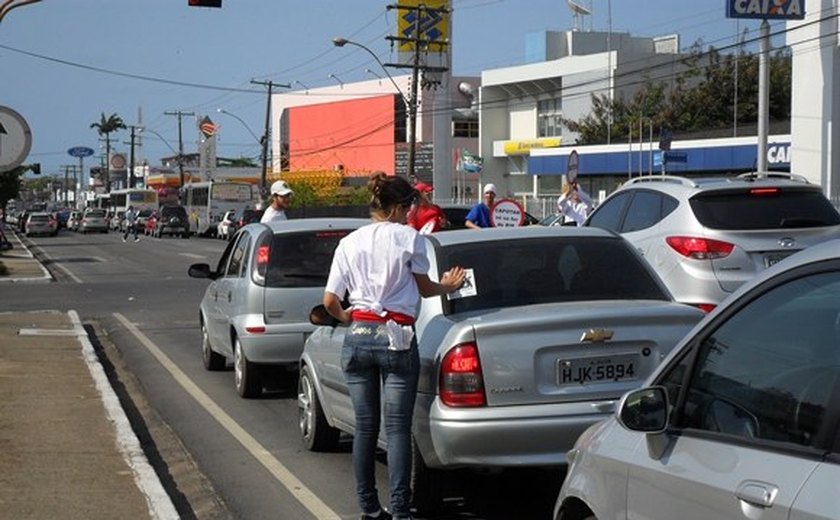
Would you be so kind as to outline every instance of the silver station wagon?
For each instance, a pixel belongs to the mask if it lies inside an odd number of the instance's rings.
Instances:
[[[308,319],[309,309],[321,301],[334,251],[340,239],[362,225],[369,223],[367,219],[326,218],[292,220],[267,224],[255,223],[242,228],[230,242],[213,271],[208,264],[194,264],[189,269],[190,277],[211,279],[200,305],[199,318],[202,335],[202,357],[206,370],[223,370],[229,359],[233,359],[236,389],[240,396],[247,398],[259,396],[263,389],[263,368],[270,366],[284,366],[296,370],[306,336],[315,329]]]
[[[467,269],[467,284],[455,295],[422,299],[416,324],[421,371],[414,421],[414,506],[427,515],[439,509],[450,490],[446,470],[461,468],[493,468],[565,465],[567,451],[585,428],[609,416],[621,395],[645,379],[703,314],[698,308],[676,303],[650,267],[623,238],[602,229],[532,226],[517,228],[454,231],[427,236],[427,252],[432,280],[455,265]],[[304,443],[309,450],[330,450],[336,447],[340,432],[354,433],[354,414],[340,363],[341,347],[348,327],[323,325],[308,337],[301,360],[299,386],[300,430]],[[322,318],[317,308],[312,310],[315,322]]]

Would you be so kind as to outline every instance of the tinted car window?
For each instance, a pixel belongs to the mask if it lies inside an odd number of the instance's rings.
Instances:
[[[242,268],[245,262],[246,255],[250,242],[250,238],[248,234],[243,232],[231,254],[230,259],[226,272],[226,276],[238,277],[242,275]]]
[[[178,217],[182,217],[186,218],[187,216],[185,208],[181,206],[165,206],[161,208],[161,216],[165,218],[169,218],[174,216]]]
[[[49,215],[44,215],[34,214],[30,216],[30,221],[33,222],[48,222],[49,220]]]
[[[96,217],[103,218],[106,216],[106,211],[102,209],[96,209],[94,210],[90,210],[85,213],[86,216]]]
[[[645,229],[654,225],[661,220],[662,198],[658,193],[638,190],[635,194],[631,202],[622,228],[622,232],[630,232]]]
[[[811,227],[820,227],[840,225],[840,215],[821,192],[813,190],[790,189],[780,188],[767,191],[756,189],[731,192],[702,194],[690,199],[690,205],[699,222],[706,227],[723,230],[732,229],[746,230]]]
[[[274,235],[270,246],[266,284],[269,287],[321,287],[325,285],[331,265],[334,252],[341,238],[349,234],[351,230],[329,230],[331,231],[291,233]]]
[[[587,225],[618,232],[624,210],[631,198],[633,194],[632,192],[625,192],[617,195],[602,203],[596,211],[589,218]]]
[[[790,281],[769,291],[738,311],[699,345],[696,364],[687,391],[683,425],[687,427],[726,433],[731,435],[812,446],[828,420],[833,420],[826,412],[840,375],[840,272],[812,274]]]
[[[474,270],[477,295],[448,301],[445,313],[450,314],[468,311],[540,303],[593,300],[634,299],[647,300],[670,300],[669,296],[664,292],[644,263],[621,238],[580,238],[541,240],[517,240],[488,243],[464,244],[447,248],[441,252],[441,272],[457,265]]]

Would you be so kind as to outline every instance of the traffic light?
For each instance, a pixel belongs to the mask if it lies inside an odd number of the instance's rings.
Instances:
[[[188,0],[188,5],[191,6],[206,7],[221,8],[222,0]]]
[[[34,163],[29,166],[29,168],[34,175],[40,175],[41,173],[41,167],[40,163]]]

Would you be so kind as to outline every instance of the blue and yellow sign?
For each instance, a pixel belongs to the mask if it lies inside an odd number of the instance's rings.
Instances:
[[[727,17],[732,18],[766,19],[771,20],[803,19],[805,15],[805,0],[727,0]]]
[[[427,49],[431,52],[445,52],[450,36],[450,0],[404,0],[399,3],[401,8],[397,26],[398,37],[413,39],[417,38],[431,42],[440,41],[439,45],[431,43]],[[399,51],[405,52],[414,51],[414,44],[410,41],[401,41],[399,45]],[[420,8],[421,4],[425,9]]]

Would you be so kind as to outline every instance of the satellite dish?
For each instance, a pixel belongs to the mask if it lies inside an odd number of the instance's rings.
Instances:
[[[580,30],[581,24],[581,18],[584,16],[590,16],[592,13],[591,9],[584,6],[574,0],[567,0],[567,4],[569,8],[572,12],[574,16],[575,23],[574,30],[576,31]]]
[[[585,15],[591,15],[592,13],[590,9],[578,3],[573,0],[567,0],[568,7],[576,16]]]

